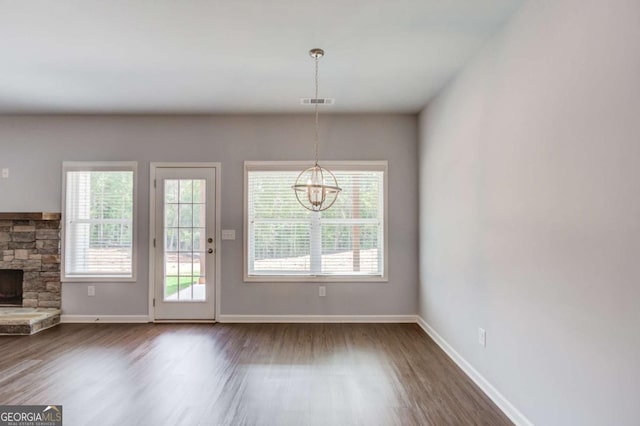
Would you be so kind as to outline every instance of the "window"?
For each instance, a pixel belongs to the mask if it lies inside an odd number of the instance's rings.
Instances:
[[[322,164],[334,173],[342,190],[335,204],[328,210],[321,212],[311,212],[298,204],[292,186],[301,170],[310,165],[297,162],[245,162],[245,281],[386,281],[386,189],[387,161],[377,162],[326,162]]]
[[[64,162],[63,167],[63,206],[64,210],[63,255],[63,281],[97,281],[135,281],[135,195],[137,163],[129,162],[85,163],[73,162]]]

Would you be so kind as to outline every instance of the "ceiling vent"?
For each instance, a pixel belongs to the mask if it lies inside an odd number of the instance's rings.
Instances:
[[[316,105],[314,104],[323,105],[333,105],[335,102],[335,98],[301,98],[300,101],[301,105]]]

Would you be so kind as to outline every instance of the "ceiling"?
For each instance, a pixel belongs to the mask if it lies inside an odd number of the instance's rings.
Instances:
[[[300,105],[299,98],[314,96],[313,61],[307,53],[310,48],[321,46],[327,53],[320,63],[320,97],[335,97],[336,105],[323,107],[332,112],[417,112],[504,23],[523,0],[209,0],[42,0],[0,1],[0,113],[159,113],[180,114],[203,113],[273,113],[308,112],[312,107]]]

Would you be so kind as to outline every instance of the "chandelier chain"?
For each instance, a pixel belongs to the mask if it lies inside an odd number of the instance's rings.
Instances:
[[[314,142],[315,158],[315,162],[314,166],[302,171],[298,176],[295,183],[292,187],[299,204],[308,210],[316,212],[327,210],[336,202],[338,195],[342,190],[338,185],[335,175],[330,171],[319,166],[318,162],[319,156],[319,69],[318,60],[325,54],[322,49],[316,48],[309,51],[310,56],[314,58],[315,62],[315,96],[314,100],[315,114],[315,138]]]
[[[319,127],[318,120],[319,110],[318,99],[319,87],[318,66],[318,62],[319,58],[317,55],[315,58],[315,164],[317,167],[319,154],[318,150],[319,142]]]

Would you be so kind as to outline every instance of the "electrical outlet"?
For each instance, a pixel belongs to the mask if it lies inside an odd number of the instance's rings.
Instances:
[[[319,296],[321,297],[325,297],[326,295],[326,287],[324,286],[319,286]]]
[[[486,347],[486,333],[485,329],[482,328],[478,328],[478,342],[481,346]]]
[[[2,171],[2,178],[8,178],[9,176],[9,169],[7,168],[3,168]]]
[[[95,296],[95,286],[91,285],[87,287],[88,291],[88,296]]]

